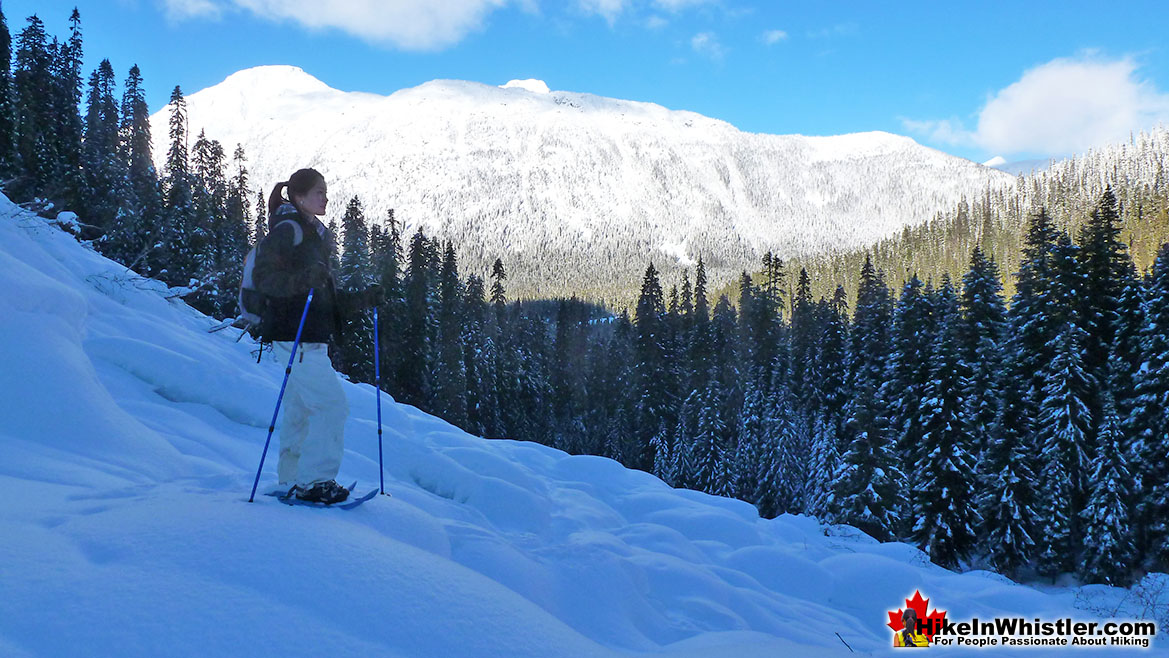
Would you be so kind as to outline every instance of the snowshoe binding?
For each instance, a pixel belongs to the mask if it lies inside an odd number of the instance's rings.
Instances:
[[[301,501],[330,505],[341,502],[347,499],[350,491],[332,479],[328,481],[315,483],[307,487],[295,487],[294,496]]]

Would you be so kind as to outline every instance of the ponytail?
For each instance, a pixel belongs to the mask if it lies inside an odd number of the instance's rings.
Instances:
[[[282,204],[287,203],[282,192],[288,185],[288,181],[277,183],[273,189],[268,200],[268,207],[269,221],[275,217],[277,211]]]
[[[294,196],[307,194],[317,184],[324,181],[324,176],[314,169],[307,168],[296,171],[288,181],[277,183],[274,187],[268,201],[269,218],[272,219],[281,205],[285,203],[291,203],[295,206]],[[281,193],[287,189],[287,198]]]

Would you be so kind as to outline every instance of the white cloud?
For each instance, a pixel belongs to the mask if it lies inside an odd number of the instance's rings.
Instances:
[[[625,12],[632,9],[636,4],[640,7],[650,7],[676,14],[690,8],[708,4],[712,4],[719,0],[654,0],[650,2],[630,0],[577,0],[581,9],[590,14],[597,14],[603,17],[612,25]],[[646,22],[646,26],[652,29],[658,29],[666,24],[665,19],[657,16],[651,16]]]
[[[762,38],[763,42],[768,45],[773,45],[779,42],[787,39],[789,35],[786,31],[776,29],[774,30],[768,30],[763,33]]]
[[[695,6],[712,3],[712,0],[654,0],[653,4],[658,7],[669,11],[676,12]]]
[[[714,33],[710,32],[702,32],[694,36],[691,40],[691,47],[696,52],[710,57],[713,59],[721,59],[725,56],[726,50],[720,43]]]
[[[163,0],[163,5],[167,18],[172,21],[179,21],[191,18],[217,18],[221,13],[221,7],[212,0]]]
[[[367,0],[162,0],[169,17],[215,16],[227,9],[247,10],[259,17],[279,21],[293,21],[311,29],[338,29],[374,43],[385,44],[406,50],[435,50],[450,46],[460,41],[469,33],[481,28],[488,14],[509,4],[519,4],[529,10],[532,6],[531,1],[491,0]],[[597,0],[608,3],[614,0]]]
[[[607,20],[611,26],[626,7],[626,0],[579,0],[580,7],[587,12],[599,14]]]
[[[916,121],[903,119],[904,127],[943,143],[974,146],[999,154],[1038,153],[1049,155],[1069,154],[1129,139],[1129,134],[1169,120],[1169,95],[1158,90],[1152,83],[1137,76],[1139,65],[1130,57],[1110,61],[1088,54],[1073,58],[1059,58],[1029,70],[1017,81],[994,94],[979,112],[975,130],[967,130],[958,119]]]
[[[929,140],[953,145],[969,146],[974,144],[973,133],[965,129],[960,119],[953,118],[940,120],[922,120],[902,119],[902,123],[907,130],[914,133],[926,136]]]
[[[648,29],[655,30],[659,30],[664,28],[668,25],[668,21],[662,17],[657,15],[651,15],[646,21],[645,25]]]

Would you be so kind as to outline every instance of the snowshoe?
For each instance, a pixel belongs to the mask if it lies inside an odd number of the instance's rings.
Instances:
[[[307,487],[296,487],[295,496],[298,500],[329,505],[341,502],[347,499],[350,491],[333,480],[325,482],[319,482]]]

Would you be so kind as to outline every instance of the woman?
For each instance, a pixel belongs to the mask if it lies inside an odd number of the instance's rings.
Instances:
[[[928,638],[920,632],[916,610],[908,608],[902,612],[903,630],[895,634],[894,639],[894,647],[922,647],[929,646]]]
[[[252,276],[256,289],[268,298],[264,321],[264,339],[272,342],[277,361],[288,363],[309,291],[314,290],[301,336],[297,360],[289,376],[283,404],[278,471],[279,481],[302,500],[330,504],[345,500],[350,492],[336,482],[344,447],[344,428],[349,409],[344,392],[330,361],[328,346],[340,327],[339,302],[354,301],[365,307],[377,291],[365,291],[353,299],[339,300],[330,264],[332,235],[318,217],[325,214],[328,200],[326,183],[320,173],[312,169],[302,169],[274,187],[269,200],[270,232],[257,248]]]

